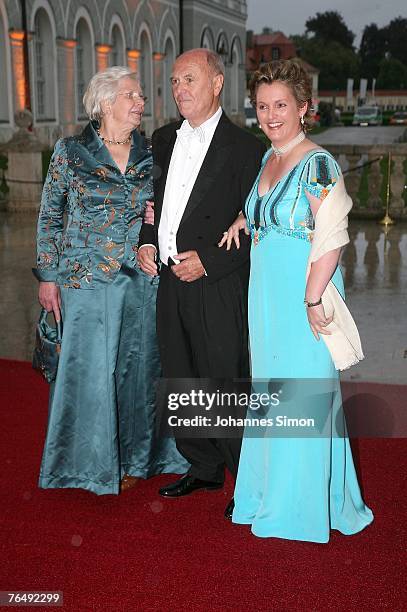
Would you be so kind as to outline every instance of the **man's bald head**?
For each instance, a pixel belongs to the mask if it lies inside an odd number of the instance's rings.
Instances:
[[[172,71],[171,81],[174,98],[180,113],[194,127],[200,125],[213,115],[220,106],[220,98],[224,81],[224,66],[220,57],[211,50],[201,48],[190,50],[179,56],[175,61]]]
[[[211,50],[204,48],[197,48],[186,51],[177,58],[178,59],[186,57],[191,58],[196,58],[196,61],[201,61],[207,64],[212,76],[216,76],[220,74],[224,77],[225,75],[225,67],[222,58],[215,52]]]

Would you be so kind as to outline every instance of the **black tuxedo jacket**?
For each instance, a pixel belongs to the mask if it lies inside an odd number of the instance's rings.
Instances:
[[[208,282],[214,282],[243,267],[247,270],[250,248],[250,239],[241,231],[239,250],[233,245],[230,251],[217,246],[225,230],[229,227],[243,207],[248,194],[258,173],[262,157],[266,149],[265,145],[256,137],[232,123],[223,112],[192,191],[178,229],[176,240],[178,252],[196,250],[207,273]],[[170,160],[176,140],[176,131],[182,125],[181,121],[164,126],[155,131],[152,138],[154,164],[153,175],[154,183],[155,221],[154,225],[143,224],[140,233],[139,246],[146,244],[153,244],[158,248],[158,228],[161,216],[165,187]]]

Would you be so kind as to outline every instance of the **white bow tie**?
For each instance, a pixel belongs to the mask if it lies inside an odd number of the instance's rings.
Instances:
[[[196,128],[192,128],[188,122],[189,121],[184,121],[180,128],[177,131],[177,136],[188,141],[192,139],[197,139],[202,145],[205,141],[205,133],[201,125]]]

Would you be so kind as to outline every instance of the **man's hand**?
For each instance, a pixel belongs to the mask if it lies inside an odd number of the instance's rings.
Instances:
[[[47,310],[47,312],[54,312],[55,321],[58,322],[61,320],[61,316],[60,312],[61,304],[60,291],[58,286],[53,282],[39,282],[39,294],[38,298],[41,306]]]
[[[196,251],[192,250],[177,254],[174,258],[181,261],[181,263],[172,266],[171,269],[174,274],[181,280],[187,282],[192,282],[200,278],[205,275],[205,270],[199,257]]]
[[[145,246],[139,248],[137,258],[138,256],[138,262],[142,271],[151,276],[156,276],[158,273],[158,269],[157,264],[155,260],[156,250],[153,246]]]

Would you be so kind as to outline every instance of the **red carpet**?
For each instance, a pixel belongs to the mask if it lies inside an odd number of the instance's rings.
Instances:
[[[154,478],[121,496],[96,496],[80,490],[38,490],[37,480],[46,423],[48,387],[27,363],[0,360],[0,399],[3,436],[1,448],[2,507],[1,518],[1,590],[64,591],[64,609],[77,612],[142,610],[166,612],[179,611],[268,611],[383,610],[399,611],[407,608],[402,589],[405,583],[405,527],[407,520],[404,495],[407,475],[406,445],[403,439],[367,439],[354,442],[355,455],[366,500],[375,514],[375,522],[359,535],[347,537],[334,532],[328,545],[254,538],[247,527],[231,525],[222,518],[223,510],[232,492],[231,481],[221,492],[201,493],[181,500],[162,500],[157,493],[157,488],[168,480],[168,476]],[[401,392],[394,395],[402,400]]]

